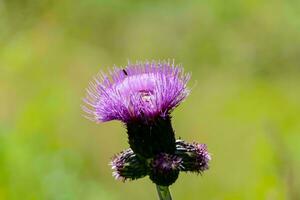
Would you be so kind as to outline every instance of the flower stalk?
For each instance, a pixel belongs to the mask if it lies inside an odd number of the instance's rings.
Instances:
[[[171,194],[170,193],[169,188],[168,186],[164,186],[156,185],[157,190],[159,198],[159,200],[172,200]]]

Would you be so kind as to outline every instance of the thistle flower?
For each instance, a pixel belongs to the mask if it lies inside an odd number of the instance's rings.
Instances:
[[[130,148],[122,152],[114,157],[111,163],[113,171],[113,175],[116,179],[127,180],[134,180],[149,175],[150,179],[156,184],[160,199],[163,200],[171,199],[168,186],[174,183],[177,179],[180,171],[188,171],[201,173],[208,168],[208,164],[210,157],[205,145],[194,143],[191,144],[180,140],[176,142],[175,135],[171,121],[171,112],[188,96],[189,92],[187,85],[190,75],[185,73],[182,67],[169,62],[139,62],[135,64],[129,64],[123,68],[116,67],[107,75],[100,72],[90,84],[87,90],[87,94],[84,99],[85,105],[81,107],[87,114],[87,118],[97,122],[104,122],[112,120],[118,120],[123,122],[126,126]]]
[[[182,67],[169,62],[146,62],[144,63],[130,64],[122,69],[115,67],[109,77],[102,73],[96,77],[87,90],[87,95],[84,100],[87,105],[83,107],[91,119],[98,122],[102,122],[112,120],[119,120],[125,123],[127,127],[129,143],[133,151],[139,156],[146,158],[151,158],[157,154],[163,152],[172,154],[175,150],[175,137],[170,118],[171,111],[182,102],[189,93],[186,85],[190,77],[190,74],[185,74]]]
[[[182,102],[189,93],[186,85],[191,75],[185,74],[182,67],[169,62],[144,62],[146,63],[129,64],[126,67],[122,68],[115,67],[113,71],[110,72],[110,77],[100,72],[94,79],[87,90],[87,95],[84,100],[87,105],[82,108],[87,112],[89,118],[95,121],[100,122],[115,120],[120,120],[126,123],[136,121],[151,121],[158,117],[166,118],[172,110]]]

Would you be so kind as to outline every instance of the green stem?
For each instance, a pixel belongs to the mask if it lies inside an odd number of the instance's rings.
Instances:
[[[162,186],[156,185],[157,191],[159,196],[159,200],[172,200],[171,193],[170,195],[169,187],[167,186]]]

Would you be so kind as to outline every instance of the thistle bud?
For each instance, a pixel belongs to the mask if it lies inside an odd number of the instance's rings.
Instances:
[[[181,167],[182,159],[179,157],[175,155],[165,154],[167,153],[162,153],[155,156],[150,165],[151,167],[150,175],[149,175],[151,180],[158,185],[163,186],[168,186],[172,184],[177,180]]]
[[[118,154],[112,159],[111,164],[113,171],[113,176],[117,179],[119,179],[124,181],[128,179],[133,180],[141,178],[147,175],[149,170],[144,161],[143,163],[131,149],[127,149]]]
[[[182,140],[177,140],[176,143],[176,150],[175,155],[176,155],[182,159],[182,167],[181,171],[187,171],[201,173],[209,168],[209,162],[211,159],[211,157],[207,150],[207,146],[205,144],[193,143],[188,143]]]

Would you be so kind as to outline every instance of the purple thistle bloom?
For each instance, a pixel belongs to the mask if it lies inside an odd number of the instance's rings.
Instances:
[[[149,121],[161,116],[163,118],[169,115],[172,110],[182,102],[189,93],[189,91],[186,86],[190,76],[189,74],[185,74],[182,67],[169,62],[156,62],[139,62],[135,64],[128,64],[124,69],[116,67],[108,76],[102,73],[99,73],[90,84],[89,88],[87,90],[87,95],[84,101],[87,105],[83,106],[83,110],[88,114],[88,118],[98,122],[103,122],[113,120],[120,120],[126,123],[138,120]]]

